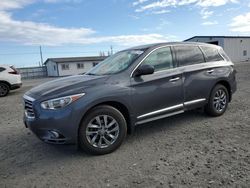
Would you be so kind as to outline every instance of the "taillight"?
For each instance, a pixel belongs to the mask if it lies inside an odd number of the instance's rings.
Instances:
[[[14,71],[7,72],[10,74],[18,75],[19,73],[17,69],[14,68],[16,67],[11,66],[10,68]]]
[[[7,73],[12,74],[18,75],[18,72],[14,71],[12,71]]]

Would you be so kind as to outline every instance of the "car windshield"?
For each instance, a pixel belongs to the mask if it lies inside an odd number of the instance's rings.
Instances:
[[[115,74],[124,70],[130,66],[136,58],[137,59],[144,51],[142,50],[125,50],[127,51],[122,51],[115,54],[109,57],[97,65],[88,72],[85,74],[90,75],[106,75]]]

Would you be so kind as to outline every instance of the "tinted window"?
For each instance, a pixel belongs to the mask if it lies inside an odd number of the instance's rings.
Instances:
[[[0,72],[4,71],[5,69],[6,68],[0,67]]]
[[[230,61],[230,59],[223,50],[221,47],[219,50],[220,55],[225,59],[225,60]]]
[[[201,47],[204,53],[205,53],[206,59],[207,62],[218,61],[222,61],[223,59],[216,48],[204,46]]]
[[[204,57],[199,47],[195,46],[176,46],[175,48],[178,61],[180,66],[184,66],[188,65],[197,64],[205,62]]]
[[[142,64],[147,64],[153,66],[155,69],[155,71],[159,71],[168,69],[173,68],[173,62],[172,55],[170,47],[166,47],[158,49],[153,52],[144,60]]]

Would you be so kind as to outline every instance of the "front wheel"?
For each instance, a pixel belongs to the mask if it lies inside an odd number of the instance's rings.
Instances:
[[[219,84],[215,86],[212,91],[207,105],[206,104],[205,110],[208,115],[214,116],[218,116],[222,115],[226,111],[228,104],[229,100],[229,96],[228,91],[226,87],[220,84]]]
[[[121,112],[114,108],[110,106],[106,105],[101,105],[103,106],[98,106],[91,110],[86,116],[83,120],[80,126],[79,131],[79,144],[80,148],[92,154],[100,155],[110,153],[117,149],[122,143],[126,136],[127,130],[127,126],[126,121],[124,117]]]

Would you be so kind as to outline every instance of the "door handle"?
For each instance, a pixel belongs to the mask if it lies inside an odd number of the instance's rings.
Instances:
[[[206,72],[210,74],[214,72],[214,70],[212,69],[211,69]]]
[[[175,77],[173,78],[168,81],[173,82],[178,81],[180,78],[181,77]]]

